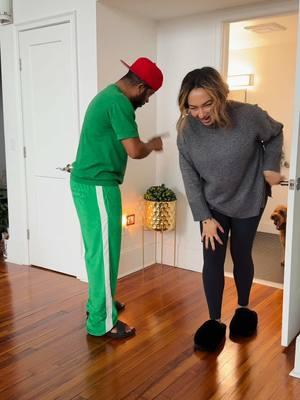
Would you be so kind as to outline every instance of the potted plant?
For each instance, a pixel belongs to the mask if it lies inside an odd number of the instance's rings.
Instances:
[[[148,189],[144,195],[145,205],[145,213],[144,224],[147,229],[158,231],[169,231],[175,229],[176,203],[176,196],[174,192],[163,184],[159,186],[152,186]]]

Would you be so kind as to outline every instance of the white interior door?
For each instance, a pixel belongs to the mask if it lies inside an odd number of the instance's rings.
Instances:
[[[300,28],[298,24],[298,42],[297,51],[295,108],[293,132],[291,142],[291,155],[290,178],[292,181],[290,184],[288,198],[288,219],[286,237],[286,247],[285,263],[284,286],[283,309],[282,338],[282,345],[287,347],[300,330],[300,156],[300,145],[299,141],[300,127]]]
[[[81,259],[81,243],[79,227],[72,202],[69,186],[69,174],[59,171],[57,167],[66,165],[74,159],[79,136],[77,97],[76,57],[75,55],[71,23],[66,22],[55,25],[47,26],[19,32],[19,36],[24,134],[24,138],[26,149],[26,166],[29,234],[29,258],[31,264],[72,275],[78,276]]]

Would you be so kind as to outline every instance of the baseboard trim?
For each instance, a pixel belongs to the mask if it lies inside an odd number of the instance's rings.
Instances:
[[[259,284],[267,286],[276,288],[284,290],[283,289],[283,284],[275,282],[267,281],[268,280],[258,279],[254,278],[253,282],[257,284]],[[233,275],[233,273],[229,272],[225,272],[225,276],[230,278],[234,278]]]

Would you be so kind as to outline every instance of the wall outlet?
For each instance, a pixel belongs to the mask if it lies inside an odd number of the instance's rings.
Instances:
[[[126,226],[134,225],[135,223],[135,214],[129,214],[131,215],[127,215],[126,218]]]

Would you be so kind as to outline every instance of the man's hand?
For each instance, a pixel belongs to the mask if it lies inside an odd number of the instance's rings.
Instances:
[[[153,151],[162,151],[163,147],[163,145],[161,137],[157,136],[151,139],[146,143],[142,142],[139,138],[131,138],[123,140],[122,143],[129,157],[133,158],[134,159],[141,159],[146,157]]]
[[[151,150],[156,151],[162,151],[163,149],[163,143],[161,137],[157,136],[159,137],[154,137],[147,142],[147,145],[149,145],[151,149]]]
[[[268,170],[263,172],[264,176],[264,177],[266,181],[270,186],[277,185],[283,180],[285,179],[284,176],[281,175],[281,173],[273,171],[268,171]]]

